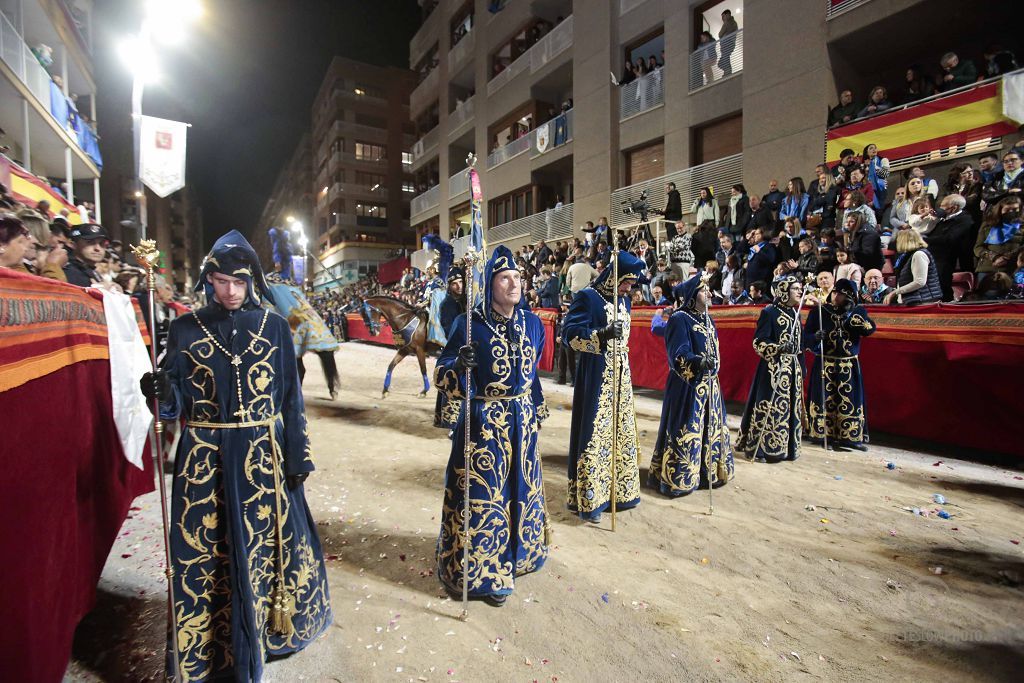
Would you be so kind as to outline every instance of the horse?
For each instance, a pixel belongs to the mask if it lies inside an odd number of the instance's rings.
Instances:
[[[388,397],[393,370],[407,355],[416,354],[423,380],[423,391],[417,395],[425,398],[430,388],[430,383],[426,369],[426,354],[441,348],[437,343],[428,340],[427,332],[428,324],[428,312],[414,307],[398,299],[387,296],[373,296],[364,300],[368,305],[385,316],[394,334],[397,353],[389,365],[385,376],[382,397]]]

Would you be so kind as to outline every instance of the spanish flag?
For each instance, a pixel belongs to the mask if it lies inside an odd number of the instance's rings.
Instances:
[[[44,199],[50,202],[52,214],[57,215],[63,207],[70,211],[67,219],[70,224],[76,225],[82,222],[81,217],[76,207],[68,202],[39,178],[27,171],[17,164],[7,159],[1,159],[0,164],[0,181],[5,181],[13,197],[18,201],[30,207],[35,207],[39,201]]]
[[[862,120],[832,129],[827,134],[826,161],[830,166],[838,163],[842,149],[851,148],[857,153],[870,144],[877,145],[879,154],[894,160],[927,153],[1016,132],[1018,126],[1003,115],[1003,79],[1000,80]]]

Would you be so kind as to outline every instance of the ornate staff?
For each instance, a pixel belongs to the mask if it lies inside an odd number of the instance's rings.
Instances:
[[[159,491],[165,554],[165,563],[168,588],[168,622],[170,626],[170,638],[174,661],[174,682],[182,681],[180,657],[176,628],[174,586],[169,533],[170,527],[166,487],[163,474],[165,462],[162,438],[164,427],[160,417],[159,395],[153,397],[152,408],[154,418],[151,434],[151,441],[157,487]],[[145,270],[147,275],[148,309],[150,325],[150,359],[154,373],[159,370],[157,362],[156,309],[155,305],[156,287],[155,267],[160,255],[154,240],[141,240],[140,245],[132,247],[132,251]]]
[[[619,401],[620,397],[619,338],[617,333],[619,305],[619,260],[618,229],[612,227],[612,277],[613,281],[612,292],[612,301],[613,305],[612,322],[614,333],[612,337],[612,366],[613,371],[612,412],[611,479],[610,501],[611,505],[611,531],[616,532],[617,492],[617,464],[619,457]]]
[[[826,369],[825,346],[823,316],[824,305],[828,295],[822,287],[819,291],[822,295],[822,299],[819,303],[818,311],[819,315],[819,330],[822,336],[820,343],[821,379],[821,393],[822,403],[821,407],[823,435],[823,446],[825,451],[828,452],[828,435],[826,377]]]
[[[466,275],[466,344],[472,346],[472,322],[476,284],[477,280],[476,268],[482,256],[483,245],[479,211],[481,199],[479,180],[475,170],[476,156],[471,152],[467,157],[467,173],[469,180],[471,195],[471,239],[463,259]],[[470,479],[472,448],[471,438],[472,396],[472,370],[466,367],[465,374],[464,424],[463,559],[462,612],[460,616],[462,620],[468,619],[468,593],[469,551],[471,543],[470,516]]]
[[[708,515],[713,515],[713,496],[711,451],[710,446],[706,451],[706,469],[708,481],[709,505]],[[710,342],[712,331],[712,325],[709,313],[709,304],[710,286],[705,292],[704,311],[704,320],[707,337],[707,341]],[[727,428],[723,418],[722,430],[720,437],[720,448],[722,451],[720,457],[725,457],[724,451],[725,445],[724,432]],[[701,287],[710,279],[705,274],[702,278]],[[711,381],[717,381],[717,377],[709,377],[709,385]],[[711,361],[710,356],[706,356],[709,362]],[[709,402],[711,399],[711,394],[709,390]]]

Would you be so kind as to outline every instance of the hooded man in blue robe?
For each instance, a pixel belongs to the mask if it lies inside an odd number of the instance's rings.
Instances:
[[[177,451],[171,497],[170,553],[173,573],[175,637],[183,681],[233,680],[259,681],[267,657],[300,651],[323,633],[333,619],[320,542],[304,496],[303,482],[313,468],[290,328],[285,319],[261,305],[272,296],[255,252],[242,235],[233,230],[219,239],[204,261],[197,288],[205,291],[208,305],[176,319],[170,327],[163,370],[143,376],[142,389],[149,399],[159,395],[162,420],[185,419],[186,426]]]
[[[773,302],[761,311],[754,336],[753,347],[760,358],[741,423],[736,450],[745,453],[755,462],[780,462],[784,460],[794,460],[799,458],[802,426],[804,377],[802,352],[803,346],[799,306],[803,289],[800,279],[786,275],[772,282]]]
[[[547,523],[538,439],[541,421],[547,417],[537,366],[545,341],[542,321],[524,307],[521,277],[509,248],[499,245],[484,268],[484,298],[467,314],[459,315],[449,331],[448,340],[435,368],[435,386],[459,407],[446,474],[441,527],[437,547],[438,577],[450,594],[461,594],[464,579],[468,583],[468,595],[499,607],[513,591],[516,577],[541,569],[548,554]],[[465,451],[466,422],[468,418],[471,451],[469,461],[469,539],[464,536],[464,509],[467,462]],[[469,549],[467,570],[463,571],[464,546]],[[471,345],[467,344],[467,325],[471,325]],[[468,415],[465,406],[466,394],[471,398]],[[466,386],[466,370],[471,374],[470,387]]]
[[[669,319],[665,333],[666,348],[669,367],[659,431],[649,472],[649,484],[666,496],[679,497],[708,486],[719,487],[732,478],[734,473],[734,462],[730,446],[724,402],[718,377],[720,357],[716,327],[706,308],[710,291],[707,278],[700,272],[672,290],[679,308]]]
[[[636,422],[628,350],[631,303],[629,293],[634,284],[642,284],[645,262],[621,250],[618,254],[618,283],[613,280],[614,264],[609,264],[589,287],[582,288],[575,296],[563,321],[563,341],[577,353],[577,359],[569,450],[567,507],[586,521],[599,523],[602,512],[611,508],[613,451],[617,452],[615,492],[616,510],[627,510],[639,504],[640,492]],[[613,428],[612,413],[616,382],[618,386],[617,429]],[[613,356],[617,348],[619,377],[613,377]],[[613,434],[617,434],[618,448],[613,450]],[[614,306],[618,306],[617,321],[613,322]]]

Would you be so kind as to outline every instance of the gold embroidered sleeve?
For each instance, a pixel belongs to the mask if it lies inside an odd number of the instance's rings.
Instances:
[[[859,314],[855,313],[850,318],[847,324],[849,329],[858,331],[862,333],[867,332],[869,333],[875,331],[875,324],[868,318]]]
[[[592,353],[597,354],[601,353],[600,341],[599,341],[596,330],[593,330],[589,338],[575,337],[570,340],[570,347],[577,352]]]
[[[779,355],[781,351],[780,345],[762,340],[755,339],[753,342],[753,346],[756,353],[763,358],[767,359],[775,357]]]
[[[436,367],[434,380],[436,388],[447,396],[449,400],[458,400],[466,398],[463,383],[463,378],[453,368],[439,363]]]

